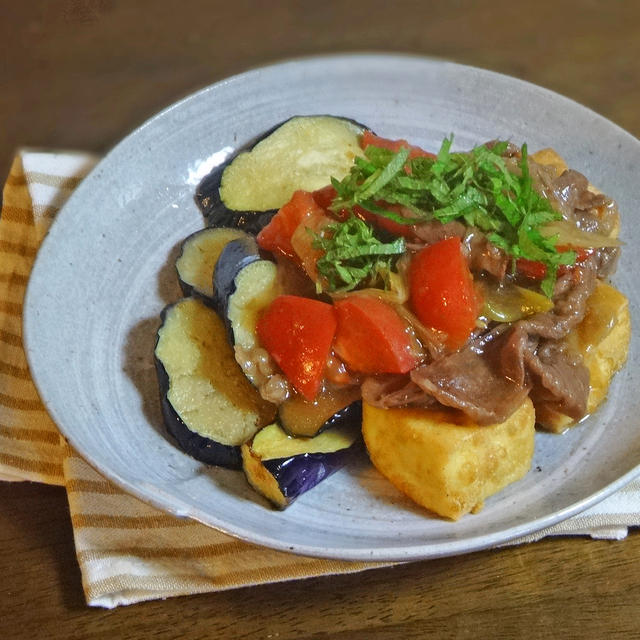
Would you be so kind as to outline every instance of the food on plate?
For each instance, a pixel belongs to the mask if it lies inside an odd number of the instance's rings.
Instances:
[[[155,356],[161,392],[163,417],[168,430],[186,452],[205,463],[232,468],[241,468],[240,446],[254,435],[258,430],[272,421],[275,414],[275,407],[261,398],[246,378],[235,361],[233,351],[228,343],[223,323],[214,311],[195,298],[185,298],[166,308],[162,315],[162,325],[158,331]]]
[[[374,466],[400,490],[419,504],[440,515],[457,521],[465,513],[477,511],[482,507],[484,499],[524,476],[529,470],[534,449],[535,413],[531,400],[526,397],[521,406],[502,423],[479,426],[463,413],[444,408],[398,408],[389,410],[364,403],[362,430],[368,453]]]
[[[257,433],[251,441],[242,445],[243,469],[250,484],[278,508],[283,509],[291,504],[297,497],[345,466],[353,456],[355,450],[361,440],[358,422],[347,425],[339,426],[323,432],[311,438],[292,438],[274,422]]]
[[[262,411],[254,411],[247,430],[231,428],[231,441],[217,431],[211,439],[241,451],[248,482],[281,509],[346,461],[343,434],[362,431],[368,454],[376,468],[404,493],[436,515],[455,520],[482,507],[483,500],[525,475],[531,464],[535,426],[558,433],[580,422],[604,400],[613,375],[624,363],[631,333],[627,298],[606,282],[615,270],[620,247],[618,207],[549,148],[530,155],[526,147],[494,140],[464,152],[452,151],[452,136],[434,154],[404,140],[389,140],[346,118],[299,116],[277,126],[211,174],[199,187],[195,198],[209,223],[211,236],[191,237],[212,247],[196,278],[179,269],[185,290],[211,299],[222,320],[215,336],[228,335],[224,358],[234,356],[233,375],[244,373],[248,397],[265,402]],[[182,413],[200,413],[200,397],[192,396]],[[212,354],[211,367],[224,370],[218,355]],[[340,465],[326,462],[339,453]],[[187,340],[206,340],[193,333]]]

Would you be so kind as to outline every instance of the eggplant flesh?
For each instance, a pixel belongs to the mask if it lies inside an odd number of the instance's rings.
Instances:
[[[224,248],[229,242],[243,238],[249,238],[247,233],[237,228],[206,228],[192,234],[183,241],[180,254],[176,262],[176,269],[180,285],[185,297],[189,297],[193,295],[201,297],[208,304],[213,304],[214,300],[213,280],[217,261]]]
[[[196,191],[196,201],[209,226],[236,226],[252,233],[258,233],[270,220],[277,210],[287,202],[296,190],[312,191],[330,184],[331,177],[341,179],[348,174],[356,156],[361,156],[360,137],[368,128],[350,119],[324,115],[293,117],[266,133],[259,139],[241,150],[223,166],[217,168],[202,180]]]
[[[290,505],[295,499],[344,467],[349,462],[360,440],[360,430],[352,426],[335,428],[324,432],[313,438],[291,438],[275,422],[261,430],[251,441],[242,446],[243,469],[250,484],[261,494],[277,507],[283,509]]]
[[[240,446],[274,418],[275,406],[263,400],[244,375],[235,360],[234,353],[226,338],[224,325],[216,313],[196,298],[185,298],[165,308],[162,314],[162,324],[158,332],[155,353],[155,357],[161,395],[163,416],[166,428],[184,451],[193,457],[208,464],[234,468],[241,468]]]

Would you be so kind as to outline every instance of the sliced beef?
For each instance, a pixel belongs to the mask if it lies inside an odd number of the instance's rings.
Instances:
[[[554,182],[557,177],[557,173],[555,167],[548,165],[543,165],[529,159],[529,171],[534,189],[541,195],[549,199],[555,200],[554,193]]]
[[[593,261],[598,278],[604,279],[608,278],[614,274],[617,268],[617,265],[620,254],[620,247],[603,247],[596,249],[593,255]]]
[[[398,375],[391,374],[381,376],[369,377],[364,380],[361,390],[363,400],[371,405],[382,408],[389,408],[405,406],[412,406],[425,407],[435,404],[435,399],[427,394],[406,375]]]
[[[471,271],[476,272],[487,272],[499,280],[504,278],[509,263],[509,259],[505,252],[490,242],[485,235],[478,229],[474,227],[468,227],[463,237],[462,242],[462,250],[467,258]]]
[[[580,355],[570,353],[562,341],[548,340],[529,335],[522,325],[515,325],[501,340],[498,351],[498,362],[502,374],[519,385],[532,384],[531,396],[538,416],[546,415],[548,409],[568,415],[576,421],[585,416],[589,389],[589,371],[583,363]]]
[[[518,385],[523,387],[526,383],[527,377],[526,359],[528,355],[534,353],[537,346],[537,339],[531,337],[524,327],[515,325],[502,339],[497,349],[497,356],[496,360],[500,370],[503,375]]]
[[[548,408],[568,416],[577,421],[586,415],[589,390],[589,371],[579,356],[575,356],[568,352],[561,343],[549,341],[539,347],[536,352],[525,351],[524,355],[527,369],[531,375],[534,382],[531,396],[538,413],[544,414]]]
[[[586,194],[588,191],[588,180],[584,175],[574,170],[567,170],[548,184],[549,192],[548,197],[554,201],[560,210],[565,219],[573,220],[575,217],[575,210],[580,204],[580,208],[584,209]]]
[[[468,342],[468,347],[477,353],[482,353],[500,337],[506,332],[509,331],[511,325],[507,323],[499,323],[489,329],[477,329],[472,332]]]
[[[596,268],[592,257],[580,266],[575,268],[572,273],[572,281],[568,287],[563,283],[566,288],[554,301],[555,305],[553,310],[536,314],[517,323],[521,327],[529,334],[556,340],[563,338],[582,321],[586,312],[588,299],[596,286]]]
[[[551,200],[564,219],[572,222],[583,231],[600,233],[608,236],[618,224],[619,215],[617,207],[613,200],[601,193],[596,193],[589,189],[589,182],[584,175],[574,170],[566,170],[559,176],[551,178],[549,173],[544,170],[545,168],[532,162],[532,176],[535,172],[534,185],[541,194]]]
[[[519,160],[521,156],[521,151],[519,147],[512,142],[508,142],[505,150],[502,155],[502,157],[507,158],[514,158]],[[500,140],[495,139],[489,141],[484,144],[488,149],[493,149],[496,144],[504,142]]]
[[[457,237],[461,238],[465,235],[466,229],[465,225],[457,221],[452,221],[444,224],[436,220],[412,226],[412,232],[415,237],[415,244],[419,247],[431,245],[448,238]]]
[[[485,354],[478,354],[468,347],[433,362],[421,366],[410,372],[411,380],[428,394],[433,396],[441,404],[462,410],[479,424],[489,424],[503,422],[522,404],[528,392],[528,387],[519,385],[502,375],[500,371]]]

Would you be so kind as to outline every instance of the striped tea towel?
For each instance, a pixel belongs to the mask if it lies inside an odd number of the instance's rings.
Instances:
[[[24,291],[37,249],[60,206],[97,161],[97,157],[80,153],[46,153],[25,150],[16,157],[4,188],[0,230],[0,449],[0,479],[36,481],[66,486],[77,552],[87,603],[95,606],[112,607],[150,599],[228,589],[256,584],[359,571],[388,565],[377,563],[330,561],[287,554],[244,543],[194,521],[175,518],[138,501],[101,476],[67,445],[42,405],[29,374],[21,339],[21,316]],[[614,539],[625,538],[628,526],[640,525],[640,479],[587,512],[517,542],[533,541],[547,535],[571,534]]]

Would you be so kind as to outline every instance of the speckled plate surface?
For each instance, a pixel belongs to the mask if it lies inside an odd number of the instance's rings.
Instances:
[[[487,501],[483,512],[452,523],[432,518],[400,495],[365,463],[335,475],[282,512],[273,511],[248,488],[241,473],[209,468],[181,453],[163,430],[152,355],[160,309],[180,296],[173,267],[179,241],[204,224],[192,198],[198,179],[240,145],[293,114],[324,113],[347,116],[369,125],[382,136],[406,138],[426,148],[436,148],[444,136],[455,131],[455,147],[464,148],[497,137],[528,143],[531,150],[551,146],[621,205],[623,238],[627,243],[615,282],[630,298],[632,315],[636,314],[639,294],[636,211],[640,196],[640,142],[594,112],[547,90],[491,72],[423,58],[387,55],[355,55],[304,59],[266,67],[227,79],[191,96],[155,116],[117,145],[82,183],[57,218],[38,255],[25,302],[25,333],[27,354],[35,382],[51,414],[73,446],[102,473],[128,491],[168,512],[193,518],[254,543],[305,554],[346,559],[406,560],[456,554],[491,546],[550,525],[587,508],[630,480],[640,469],[640,398],[635,383],[639,346],[633,338],[627,367],[615,378],[607,404],[580,427],[563,436],[538,434],[533,468],[525,478]]]

